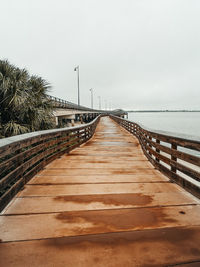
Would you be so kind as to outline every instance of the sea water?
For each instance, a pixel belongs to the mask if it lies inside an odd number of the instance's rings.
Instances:
[[[188,135],[196,136],[198,141],[200,137],[200,112],[131,112],[133,113],[128,113],[128,119],[131,121],[142,124],[142,126],[149,128],[152,130],[159,130],[174,133]]]

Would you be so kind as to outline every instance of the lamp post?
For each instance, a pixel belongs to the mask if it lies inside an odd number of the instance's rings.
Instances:
[[[91,93],[91,107],[93,110],[93,88],[89,89]]]
[[[78,66],[74,68],[74,71],[78,72],[77,73],[77,77],[78,91],[78,105],[80,105],[80,94],[79,81],[79,64]]]
[[[105,110],[107,110],[107,100],[105,100]]]
[[[101,98],[102,97],[98,96],[99,102],[99,110],[101,110]]]

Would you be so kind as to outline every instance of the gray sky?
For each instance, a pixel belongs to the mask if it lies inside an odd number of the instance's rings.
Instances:
[[[90,88],[94,88],[94,105],[98,108],[98,101],[97,96],[101,96],[103,108],[106,102],[114,108],[137,109],[176,109],[187,108],[200,109],[200,0],[194,0],[5,0],[0,0],[1,13],[0,20],[0,59],[6,59],[20,67],[25,67],[33,74],[37,74],[48,80],[52,86],[52,95],[60,97],[70,101],[77,102],[77,84],[75,66],[80,64],[80,78],[81,100],[82,105],[90,106]]]

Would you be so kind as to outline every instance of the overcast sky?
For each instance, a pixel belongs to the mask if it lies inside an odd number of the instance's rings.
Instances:
[[[98,95],[102,100],[102,107],[105,107],[105,101],[114,108],[135,109],[200,109],[200,0],[194,0],[5,0],[0,0],[1,15],[0,20],[0,59],[7,59],[12,63],[22,68],[27,68],[31,74],[37,74],[48,80],[52,87],[52,95],[77,103],[77,86],[76,73],[74,69],[75,65],[80,65],[80,77],[81,105],[90,106],[90,88],[94,88],[94,105],[98,107]]]

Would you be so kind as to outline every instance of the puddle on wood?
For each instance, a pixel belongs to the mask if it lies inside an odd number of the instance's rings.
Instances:
[[[58,249],[69,249],[82,250],[98,248],[102,247],[106,249],[106,248],[115,249],[117,248],[125,250],[125,252],[136,257],[138,245],[140,244],[144,244],[146,248],[145,251],[151,248],[154,243],[163,246],[163,245],[169,250],[174,250],[182,254],[183,250],[183,247],[187,248],[188,254],[196,256],[200,255],[200,251],[199,246],[195,241],[198,239],[199,233],[199,228],[183,228],[173,227],[175,228],[158,229],[137,231],[118,233],[110,233],[98,235],[81,236],[57,238],[46,240],[44,244],[46,246],[52,246]],[[136,249],[136,254],[133,253],[134,249]],[[154,251],[154,256],[156,256],[156,251]],[[141,253],[140,249],[137,253]],[[192,239],[194,242],[191,242]]]
[[[138,193],[134,194],[107,194],[109,195],[101,194],[97,195],[71,196],[58,196],[53,199],[57,201],[68,202],[73,202],[82,204],[86,204],[95,202],[99,202],[104,204],[107,205],[113,205],[117,206],[126,205],[146,205],[152,202],[153,198],[151,196],[145,195]]]
[[[177,221],[173,218],[169,217],[169,215],[165,213],[165,210],[161,208],[148,208],[150,209],[142,208],[139,209],[107,210],[75,212],[62,212],[56,215],[55,214],[55,218],[60,221],[64,224],[74,224],[74,231],[77,235],[82,234],[86,234],[101,233],[114,231],[128,231],[136,229],[139,230],[154,227],[154,228],[168,225]],[[65,228],[58,234],[65,234]]]

